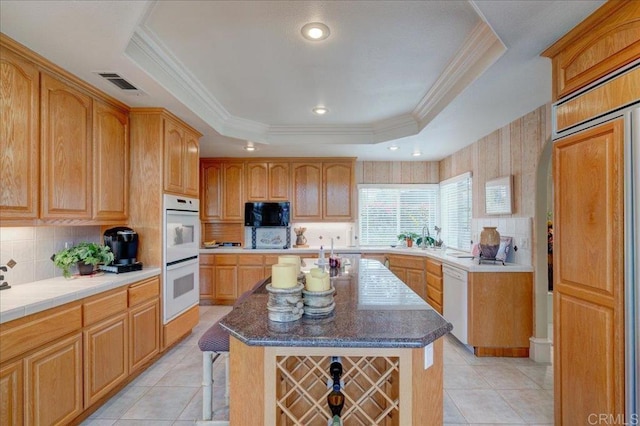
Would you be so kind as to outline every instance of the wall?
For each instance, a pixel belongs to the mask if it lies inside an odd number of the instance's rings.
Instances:
[[[440,161],[439,165],[441,181],[471,170],[473,176],[473,218],[487,217],[484,211],[485,198],[484,193],[485,181],[505,175],[513,174],[513,201],[514,209],[512,215],[503,215],[497,217],[533,217],[535,213],[536,172],[540,154],[551,133],[551,104],[546,104],[484,137],[473,144]]]
[[[439,183],[440,166],[438,162],[410,161],[357,161],[355,168],[355,179],[357,184],[366,183],[390,184],[431,183]]]
[[[97,242],[102,242],[102,234],[99,226],[73,226],[50,227],[44,226],[40,227],[0,227],[0,264],[5,265],[12,259],[17,263],[4,274],[5,280],[11,285],[20,284],[54,277],[62,275],[62,271],[54,266],[50,258],[56,252],[64,248],[66,243],[74,244],[82,241]]]

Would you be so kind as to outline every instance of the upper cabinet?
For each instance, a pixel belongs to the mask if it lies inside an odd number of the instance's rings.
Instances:
[[[0,115],[2,122],[0,129],[0,168],[2,172],[2,185],[0,185],[0,219],[34,219],[38,217],[39,168],[39,121],[39,72],[35,65],[0,45]]]
[[[129,148],[128,111],[127,107],[52,64],[0,33],[0,88],[1,94],[0,109],[2,120],[0,128],[0,165],[3,177],[0,189],[0,223],[5,226],[25,224],[31,225],[57,223],[62,219],[68,224],[112,224],[126,222],[128,211]]]
[[[210,159],[202,159],[200,166],[201,192],[200,202],[201,206],[201,220],[207,222],[244,222],[244,174],[245,166],[242,161],[221,161]]]
[[[92,110],[93,106],[91,97],[55,78],[47,74],[42,74],[41,101],[42,138],[41,143],[43,180],[41,206],[41,219],[92,219]]]
[[[322,182],[323,164],[320,162],[305,162],[303,163],[293,163],[291,167],[292,185],[292,220],[305,221],[315,221],[322,220],[322,202],[323,198],[322,191],[323,187]]]
[[[289,163],[285,162],[272,162],[260,161],[256,162],[250,161],[246,163],[246,198],[250,201],[289,201]]]
[[[165,118],[164,123],[164,153],[165,157],[164,178],[164,191],[181,195],[198,196],[198,174],[199,152],[199,136],[185,127],[185,125],[175,120],[169,118]]]
[[[354,219],[352,197],[353,189],[355,185],[354,174],[354,162],[337,162],[334,161],[330,162],[323,162],[323,207],[322,211],[324,220],[346,221],[350,221]]]
[[[94,197],[93,218],[99,220],[103,219],[114,220],[126,220],[128,215],[128,207],[129,165],[129,118],[127,113],[100,101],[95,101],[93,111],[93,173],[94,177],[93,190]]]
[[[546,50],[542,55],[552,59],[553,69],[552,81],[554,102],[583,87],[640,58],[640,1],[611,1],[606,3],[594,13]]]

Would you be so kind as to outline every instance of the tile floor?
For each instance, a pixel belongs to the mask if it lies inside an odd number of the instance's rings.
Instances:
[[[536,363],[528,359],[498,358],[477,358],[452,336],[446,336],[444,348],[444,425],[492,424],[531,425],[553,425],[553,370],[551,365]],[[207,307],[200,308],[200,322],[191,335],[165,355],[82,423],[87,426],[134,425],[193,425],[201,416],[201,353],[197,345],[200,335],[215,321],[227,313],[232,307],[215,306]],[[224,363],[219,360],[214,367],[215,380],[214,387],[214,420],[228,420],[228,408],[224,406]]]

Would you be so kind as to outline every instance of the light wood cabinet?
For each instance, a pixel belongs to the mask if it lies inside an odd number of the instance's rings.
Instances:
[[[0,170],[2,170],[2,184],[0,188],[0,219],[34,219],[38,217],[39,173],[39,72],[35,65],[0,45],[0,114],[2,121],[0,128]]]
[[[129,155],[129,121],[127,113],[100,101],[94,101],[93,118],[93,132],[94,136],[93,153],[93,220],[126,220],[128,216]]]
[[[443,286],[442,263],[432,259],[427,258],[425,261],[426,279],[427,284],[426,289],[426,300],[435,310],[441,314],[443,313]]]
[[[621,118],[558,140],[553,147],[554,181],[554,268],[557,272],[554,276],[554,348],[556,424],[568,424],[574,419],[585,423],[588,413],[601,412],[616,415],[624,413],[624,314],[624,224],[623,215],[624,191],[623,160],[624,124]],[[579,398],[575,398],[574,389],[586,389],[590,391]]]
[[[322,215],[324,220],[347,221],[353,220],[354,216],[353,211],[353,207],[352,194],[355,183],[353,167],[353,162],[325,162],[323,165],[323,189],[322,193],[323,199],[323,206]]]
[[[84,364],[85,368],[84,381],[84,399],[86,406],[93,404],[125,379],[128,375],[128,318],[126,310],[116,316],[98,323],[84,330]]]
[[[551,58],[553,67],[552,84],[554,101],[560,99],[581,88],[640,58],[640,3],[636,1],[611,1],[606,3],[590,16],[545,51],[541,55]]]
[[[23,372],[22,361],[17,361],[6,365],[0,368],[0,424],[5,425],[22,425],[24,416],[23,401],[23,392],[24,387],[23,380]]]
[[[214,295],[213,291],[215,275],[215,256],[213,255],[203,254],[205,255],[200,255],[199,270],[199,288],[200,302],[213,303]]]
[[[64,425],[69,423],[83,411],[83,383],[82,332],[45,346],[24,358],[25,390],[26,424],[45,425]]]
[[[264,255],[258,255],[246,254],[238,256],[238,263],[237,280],[238,286],[237,293],[237,297],[241,296],[244,293],[249,290],[259,281],[265,278]]]
[[[222,220],[222,210],[221,206],[223,185],[222,184],[222,163],[207,161],[202,161],[200,174],[201,186],[200,195],[201,193],[200,212],[201,220],[217,222]]]
[[[205,254],[200,256],[200,304],[222,304],[226,305],[233,304],[238,297],[251,288],[259,281],[271,275],[271,265],[278,263],[278,255],[248,254],[229,254],[213,255]]]
[[[291,166],[292,200],[291,213],[293,221],[318,221],[322,220],[322,202],[323,198],[322,191],[322,163],[314,162],[316,163],[305,162],[307,163],[293,163]]]
[[[269,162],[263,161],[253,162],[251,161],[246,163],[246,197],[247,201],[289,201],[289,163],[285,162]]]
[[[195,133],[186,128],[184,124],[176,120],[165,117],[164,122],[164,191],[180,195],[198,196],[199,145],[199,136]]]
[[[44,72],[41,77],[41,102],[42,150],[42,181],[41,218],[46,219],[92,219],[92,97]]]
[[[222,182],[223,186],[222,195],[222,220],[227,221],[244,222],[244,163],[240,162],[232,162],[230,163],[224,163],[222,167]]]
[[[427,301],[427,284],[425,278],[425,266],[423,259],[413,256],[391,254],[387,256],[389,263],[389,270],[408,286],[423,299]]]
[[[129,312],[129,322],[130,326],[129,339],[129,369],[130,373],[137,371],[159,353],[160,349],[160,333],[159,329],[160,319],[160,302],[157,296],[154,299],[147,302],[131,308]]]

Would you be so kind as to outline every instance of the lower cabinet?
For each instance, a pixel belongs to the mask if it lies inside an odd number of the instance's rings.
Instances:
[[[66,425],[83,411],[83,382],[82,332],[72,336],[46,346],[24,358],[24,370],[26,388],[25,397],[25,424],[30,425]]]
[[[129,370],[131,374],[136,371],[160,352],[160,334],[159,330],[160,316],[160,309],[159,300],[157,299],[132,308],[129,312],[129,323],[130,327],[129,340]]]
[[[428,258],[425,262],[426,278],[427,283],[426,290],[426,300],[435,310],[441,314],[443,313],[443,285],[442,264],[439,262]]]
[[[110,392],[124,383],[131,373],[139,369],[160,352],[160,278],[154,277],[78,301],[12,321],[0,324],[0,425],[64,425],[75,422],[76,418]]]
[[[111,390],[128,376],[128,319],[126,311],[121,314],[85,329],[84,333],[84,363],[86,367],[84,376],[85,402],[87,406],[91,405]]]
[[[425,264],[423,258],[414,256],[402,255],[388,255],[389,267],[388,265],[389,270],[412,289],[417,294],[426,301],[427,299],[427,286],[425,278]]]
[[[0,369],[0,425],[22,425],[24,416],[23,407],[23,365],[22,361],[18,361],[7,364]]]
[[[200,304],[210,304],[231,305],[242,294],[253,287],[255,283],[271,275],[271,265],[278,262],[278,255],[246,254],[237,255],[233,254],[223,254],[217,255],[203,254],[200,258]]]

